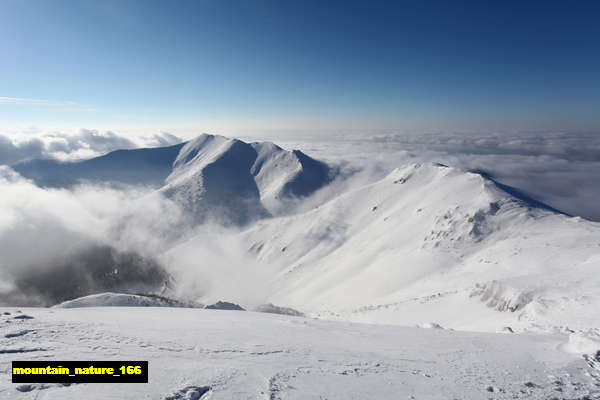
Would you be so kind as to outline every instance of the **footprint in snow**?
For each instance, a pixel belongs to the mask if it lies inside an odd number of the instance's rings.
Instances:
[[[23,385],[16,386],[16,390],[20,392],[29,392],[35,390],[42,390],[46,389],[50,387],[50,385],[40,384],[27,384]]]
[[[42,348],[0,348],[0,354],[9,354],[24,353],[42,351],[46,351],[46,349]]]
[[[19,315],[12,318],[14,319],[23,319],[21,320],[30,319],[34,319],[34,317],[24,314]]]
[[[35,332],[32,330],[23,330],[19,331],[11,333],[7,333],[5,336],[5,338],[10,338],[22,336],[28,334],[26,333]]]
[[[58,384],[28,384],[20,385],[16,387],[16,390],[20,392],[30,392],[34,390],[44,390],[53,387],[66,387],[72,385],[69,383],[60,383]]]
[[[173,394],[168,396],[163,399],[166,400],[198,400],[211,389],[207,386],[188,386]]]

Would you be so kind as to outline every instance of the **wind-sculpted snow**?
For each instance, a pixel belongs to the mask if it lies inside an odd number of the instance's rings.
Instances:
[[[0,399],[155,399],[159,400],[190,399],[404,399],[578,399],[596,399],[600,394],[600,374],[596,353],[563,351],[565,345],[575,346],[575,341],[567,334],[494,334],[314,320],[300,317],[248,312],[158,307],[100,307],[63,309],[22,309],[34,319],[14,320],[15,309],[0,309],[12,315],[0,315],[0,321],[6,334],[29,331],[21,336],[4,337],[0,345]],[[12,384],[8,373],[14,357],[35,360],[113,359],[130,360],[149,360],[149,382],[145,384]]]
[[[93,307],[177,307],[202,308],[201,304],[186,303],[156,295],[129,294],[119,293],[109,293],[100,293],[74,299],[57,304],[52,308],[70,308]]]

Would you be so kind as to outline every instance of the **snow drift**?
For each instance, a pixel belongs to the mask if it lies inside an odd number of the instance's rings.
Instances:
[[[157,295],[147,294],[132,294],[105,292],[81,297],[54,305],[53,308],[71,308],[94,307],[173,307],[196,308],[200,308],[204,305],[188,302],[182,302]]]

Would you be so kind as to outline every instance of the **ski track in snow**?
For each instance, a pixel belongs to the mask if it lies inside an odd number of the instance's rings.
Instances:
[[[249,312],[141,307],[104,307],[76,309],[26,309],[33,319],[16,320],[10,316],[2,315],[2,343],[0,347],[0,370],[4,376],[0,383],[0,399],[152,399],[169,400],[254,398],[261,399],[331,399],[402,398],[411,399],[600,399],[600,357],[596,354],[579,355],[565,352],[560,348],[569,338],[560,334],[496,334],[349,323]],[[15,360],[149,360],[149,384],[10,384],[10,361]],[[24,353],[6,352],[19,349],[29,351]],[[29,332],[15,337],[9,333]]]

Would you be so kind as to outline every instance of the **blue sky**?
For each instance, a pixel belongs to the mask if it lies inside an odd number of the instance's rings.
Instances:
[[[382,128],[437,129],[547,129],[597,131],[600,126],[600,3],[592,1],[552,2],[418,1],[170,1],[4,0],[0,4],[0,130],[73,129],[152,130],[226,132],[268,129],[378,129]]]

